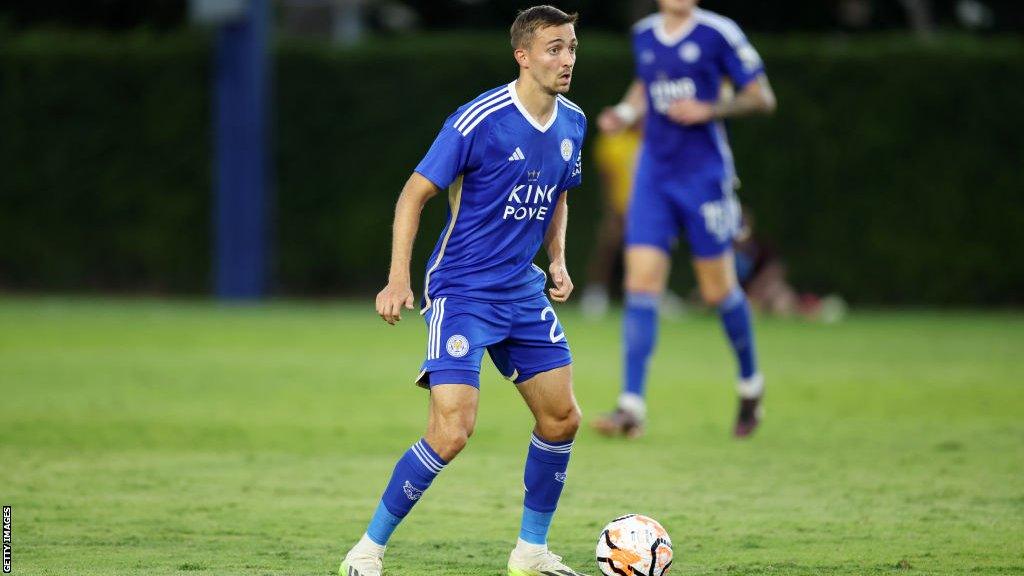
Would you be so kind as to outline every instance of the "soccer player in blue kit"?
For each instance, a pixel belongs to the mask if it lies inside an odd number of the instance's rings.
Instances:
[[[658,0],[659,12],[639,21],[632,30],[636,77],[621,103],[603,111],[597,122],[603,131],[618,132],[645,116],[642,151],[635,178],[634,194],[627,216],[625,248],[624,383],[616,410],[593,423],[602,433],[632,436],[642,434],[646,412],[645,390],[648,362],[656,343],[658,306],[669,276],[671,254],[680,233],[685,230],[702,299],[717,309],[739,365],[739,409],[733,433],[740,438],[751,434],[759,423],[764,380],[758,369],[750,308],[736,279],[731,246],[741,211],[733,189],[738,183],[722,120],[727,118],[774,111],[776,100],[766,78],[762,61],[739,27],[726,17],[696,7],[697,0]],[[721,98],[723,79],[730,81],[736,96]]]
[[[449,210],[446,225],[427,263],[421,304],[428,333],[426,359],[416,383],[430,390],[426,434],[400,457],[364,536],[346,555],[338,572],[343,576],[380,576],[385,547],[391,535],[441,471],[463,449],[473,431],[477,413],[481,359],[485,350],[503,376],[514,382],[536,420],[528,447],[524,476],[526,492],[519,539],[508,560],[509,576],[578,575],[547,549],[547,533],[564,485],[573,440],[581,418],[572,387],[571,356],[563,329],[544,291],[548,276],[532,262],[542,244],[546,249],[553,286],[549,292],[552,301],[565,302],[574,288],[564,260],[567,207],[566,192],[581,182],[581,148],[587,125],[582,110],[563,96],[569,89],[577,48],[574,26],[577,17],[550,6],[536,6],[520,13],[511,28],[512,48],[520,69],[518,80],[486,92],[456,110],[444,123],[435,141],[405,185],[396,206],[389,284],[376,296],[376,311],[390,325],[400,320],[402,308],[411,309],[414,301],[409,272],[411,250],[424,203],[443,189],[448,190]]]

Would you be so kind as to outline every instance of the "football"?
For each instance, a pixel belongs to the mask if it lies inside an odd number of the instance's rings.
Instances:
[[[671,540],[667,532],[660,523],[649,517],[637,514],[630,514],[613,520],[602,530],[597,544],[596,555],[599,569],[605,576],[662,576],[667,573],[673,560],[673,552]]]

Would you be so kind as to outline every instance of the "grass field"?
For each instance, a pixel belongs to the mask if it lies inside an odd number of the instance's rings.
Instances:
[[[361,535],[395,459],[422,433],[427,395],[410,384],[423,354],[425,329],[414,315],[394,329],[377,320],[370,304],[278,303],[260,307],[225,307],[199,302],[3,298],[0,306],[0,501],[13,507],[13,573],[28,575],[210,574],[215,575],[333,575],[344,549]],[[594,574],[593,551],[600,526],[617,515],[635,510],[659,518],[674,538],[677,559],[671,574],[1024,574],[1024,315],[1010,313],[861,312],[834,326],[765,319],[758,323],[762,362],[769,379],[767,422],[752,441],[737,442],[728,437],[733,413],[732,364],[715,318],[698,315],[664,325],[652,372],[650,431],[639,442],[609,441],[584,430],[577,440],[566,491],[551,534],[551,547],[578,567]],[[443,474],[392,540],[386,565],[390,575],[500,575],[519,528],[523,463],[532,424],[518,396],[489,366],[484,369],[479,427],[467,450]],[[576,391],[587,419],[612,405],[619,375],[618,317],[587,323],[568,308],[561,315],[576,356]]]

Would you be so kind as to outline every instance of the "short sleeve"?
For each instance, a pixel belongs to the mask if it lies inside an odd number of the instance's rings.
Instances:
[[[639,39],[639,34],[633,33],[631,40],[633,61],[634,76],[638,78],[641,67],[640,55],[642,51]]]
[[[569,190],[582,184],[582,145],[585,139],[586,131],[586,120],[582,121],[582,135],[576,145],[575,159],[574,164],[569,176],[563,186],[563,190]]]
[[[651,62],[644,62],[644,54],[652,55],[650,43],[650,30],[661,17],[657,12],[640,20],[633,25],[631,33],[631,40],[634,68],[634,76],[639,77],[641,69]]]
[[[452,126],[457,116],[453,114],[445,123],[427,153],[414,170],[429,180],[441,189],[445,189],[459,176],[474,166],[474,152],[475,142],[482,130],[473,130],[465,135]]]
[[[725,38],[725,46],[720,61],[723,70],[738,90],[744,87],[764,72],[764,66],[760,56],[740,29],[734,25]]]

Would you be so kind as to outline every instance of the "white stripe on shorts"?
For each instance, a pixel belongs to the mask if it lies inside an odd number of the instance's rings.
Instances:
[[[435,335],[435,330],[438,319],[438,309],[436,306],[432,306],[428,328],[427,359],[433,359],[433,355]]]
[[[427,359],[436,359],[440,357],[441,327],[443,320],[445,305],[447,297],[438,299],[434,303],[434,313],[432,317],[433,328],[432,329],[432,349]]]

